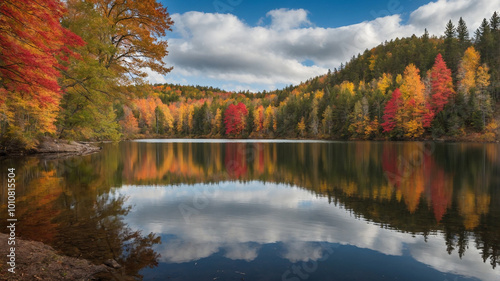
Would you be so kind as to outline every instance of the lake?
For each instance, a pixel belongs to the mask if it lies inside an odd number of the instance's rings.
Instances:
[[[6,232],[7,168],[15,166],[17,175],[17,236],[50,244],[64,254],[88,259],[100,263],[112,257],[125,266],[128,274],[140,276],[145,280],[488,280],[500,280],[500,145],[494,144],[411,142],[242,141],[211,140],[142,140],[103,145],[103,151],[88,156],[7,158],[0,161],[0,177],[3,181],[0,214],[2,232]]]

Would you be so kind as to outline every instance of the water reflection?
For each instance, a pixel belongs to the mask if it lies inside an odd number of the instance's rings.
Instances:
[[[126,142],[118,145],[107,144],[101,154],[60,160],[27,159],[2,161],[1,167],[12,165],[19,167],[22,183],[19,188],[19,214],[23,220],[20,235],[49,243],[69,254],[95,259],[116,258],[127,264],[133,274],[142,273],[148,278],[204,278],[216,267],[223,268],[232,260],[232,273],[245,269],[246,278],[279,280],[292,264],[320,260],[328,253],[333,252],[310,280],[327,280],[334,268],[336,277],[356,280],[381,278],[373,266],[357,264],[358,269],[375,274],[354,276],[347,272],[349,260],[340,256],[364,255],[369,264],[383,263],[378,267],[391,271],[394,277],[417,278],[435,278],[439,275],[431,270],[453,275],[444,278],[461,280],[461,275],[486,280],[495,280],[499,278],[500,214],[500,184],[499,146],[492,144],[379,143],[372,142],[252,143],[202,142],[193,143],[173,143]],[[394,264],[407,262],[404,256],[424,266],[419,277],[392,269]],[[195,271],[187,265],[203,261],[209,265],[203,270]],[[234,278],[218,272],[213,278]],[[160,267],[150,270],[140,269],[159,263]],[[265,268],[267,263],[273,267],[259,272],[256,268]],[[5,214],[5,201],[0,214]]]
[[[128,199],[124,196],[114,196],[110,187],[115,184],[105,168],[113,162],[97,163],[90,157],[82,158],[74,157],[66,160],[49,160],[41,158],[31,158],[20,160],[4,159],[2,163],[2,172],[6,170],[3,166],[16,167],[17,181],[16,196],[17,194],[16,217],[19,221],[16,228],[16,235],[25,238],[39,241],[49,244],[66,255],[88,259],[99,264],[108,259],[114,259],[124,266],[124,274],[131,276],[139,276],[139,271],[145,267],[155,267],[158,263],[159,254],[152,249],[153,245],[160,243],[160,237],[152,233],[143,236],[142,231],[131,229],[122,219],[130,213],[131,207],[123,203]],[[2,218],[0,224],[4,230],[6,220],[4,216],[7,212],[5,202],[2,202],[1,214]]]
[[[457,255],[448,256],[443,238],[438,235],[417,236],[384,228],[361,219],[353,219],[353,215],[341,207],[332,207],[326,200],[302,189],[281,184],[263,184],[254,181],[245,183],[229,182],[220,184],[215,193],[206,197],[207,202],[200,211],[189,214],[189,222],[182,214],[180,206],[194,206],[192,200],[207,192],[208,187],[200,183],[193,186],[182,185],[172,188],[126,186],[119,191],[130,196],[132,205],[144,206],[126,218],[131,227],[140,227],[148,231],[153,231],[162,235],[162,245],[156,248],[161,255],[160,261],[167,264],[198,263],[212,263],[211,259],[216,255],[232,260],[258,263],[262,261],[261,253],[266,249],[273,248],[276,254],[272,257],[264,261],[279,268],[275,259],[284,260],[289,263],[296,263],[321,260],[322,256],[329,250],[336,255],[348,244],[362,250],[360,254],[365,255],[371,251],[377,251],[377,260],[383,261],[381,267],[391,270],[391,266],[383,263],[387,261],[389,256],[409,257],[442,272],[478,278],[484,280],[495,280],[499,275],[499,270],[492,270],[490,265],[481,261],[479,250],[473,247],[469,249],[469,253],[461,258]],[[435,274],[429,274],[424,278],[414,280],[434,280]],[[357,269],[362,271],[368,266],[359,264]],[[245,273],[252,274],[252,268],[246,268]],[[145,217],[149,218],[149,224],[142,221]],[[277,272],[282,274],[287,268],[283,268]],[[184,279],[190,279],[183,273]],[[366,280],[366,275],[359,280]]]

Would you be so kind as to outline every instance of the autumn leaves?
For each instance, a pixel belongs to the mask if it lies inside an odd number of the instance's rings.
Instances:
[[[134,93],[139,87],[126,88],[132,84],[141,85],[148,69],[164,75],[171,70],[162,59],[167,55],[167,42],[162,39],[173,23],[164,7],[155,0],[128,1],[108,0],[70,0],[66,1],[52,0],[35,1],[27,0],[5,0],[0,6],[0,136],[3,149],[34,148],[38,137],[47,134],[57,137],[72,139],[120,139],[120,129],[116,117],[115,103]],[[129,118],[125,123],[133,121]]]
[[[4,0],[0,6],[0,117],[1,137],[10,140],[5,145],[14,145],[17,139],[27,139],[24,145],[32,146],[31,135],[39,133],[53,133],[57,130],[54,124],[56,119],[59,103],[63,92],[58,82],[60,75],[59,69],[65,69],[69,60],[79,56],[70,49],[84,45],[84,41],[69,30],[61,26],[59,20],[65,11],[62,2],[55,0],[47,0],[42,3],[29,0]]]
[[[441,55],[439,54],[434,65],[429,74],[431,83],[431,89],[427,90],[428,94],[426,97],[426,88],[419,74],[419,70],[412,63],[407,67],[404,73],[401,86],[394,91],[391,98],[385,108],[382,125],[384,132],[393,137],[404,138],[418,138],[424,133],[424,129],[430,127],[434,116],[441,111],[448,102],[449,97],[453,93],[451,72],[447,67]]]
[[[419,71],[412,63],[407,67],[404,73],[401,86],[394,91],[391,98],[386,105],[383,118],[385,123],[382,122],[383,132],[388,134],[392,137],[403,138],[418,138],[422,136],[426,128],[431,127],[433,120],[444,108],[451,100],[455,93],[453,85],[451,70],[447,68],[446,64],[441,54],[438,54],[433,67],[428,73],[424,83],[419,75]],[[473,47],[469,47],[466,51],[459,67],[459,75],[458,87],[459,91],[467,97],[474,93],[480,103],[475,109],[481,112],[483,116],[491,110],[491,103],[489,94],[486,89],[490,85],[487,65],[479,66],[480,60],[479,54]],[[483,117],[483,126],[485,122]]]

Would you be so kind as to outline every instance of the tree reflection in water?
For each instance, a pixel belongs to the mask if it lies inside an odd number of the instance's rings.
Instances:
[[[17,171],[22,184],[18,190],[17,217],[20,222],[19,227],[19,234],[22,238],[40,241],[51,245],[57,250],[65,255],[87,259],[99,265],[109,259],[113,259],[123,266],[121,271],[123,275],[140,277],[138,272],[144,267],[154,267],[158,265],[159,254],[153,250],[153,245],[161,243],[160,237],[153,233],[143,235],[140,230],[133,230],[123,222],[123,218],[131,211],[132,206],[126,206],[126,198],[122,196],[112,196],[113,177],[108,177],[106,170],[100,170],[101,166],[93,161],[91,156],[83,158],[75,157],[67,159],[51,160],[32,158],[9,162],[18,167]],[[2,214],[6,213],[5,206],[2,205]]]
[[[145,235],[123,223],[123,217],[134,209],[126,205],[127,198],[115,195],[115,191],[123,185],[167,185],[223,182],[237,180],[245,182],[256,181],[290,184],[311,191],[335,204],[340,204],[358,216],[382,226],[405,232],[427,236],[437,232],[444,233],[448,253],[457,253],[461,258],[473,244],[481,251],[483,260],[495,267],[499,264],[500,228],[500,147],[494,144],[432,144],[432,150],[427,143],[381,143],[373,142],[297,143],[153,143],[127,142],[117,145],[106,144],[102,152],[88,156],[54,160],[34,158],[3,161],[0,166],[16,165],[20,179],[18,213],[23,223],[19,230],[21,236],[51,244],[68,255],[79,256],[99,262],[112,258],[125,265],[129,274],[137,274],[141,268],[157,265],[159,255],[153,251],[153,246],[161,241],[155,233]],[[5,178],[6,169],[1,169],[0,176]],[[3,201],[1,216],[6,207]]]

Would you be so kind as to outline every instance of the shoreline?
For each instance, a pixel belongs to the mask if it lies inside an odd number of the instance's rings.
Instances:
[[[125,138],[119,141],[129,141],[151,139],[171,140],[175,139],[184,140],[188,140],[192,139],[195,140],[199,139],[216,140],[280,140],[307,141],[321,141],[344,142],[355,142],[359,141],[370,142],[429,142],[452,143],[500,143],[500,139],[496,138],[493,140],[481,140],[477,138],[440,138],[434,139],[430,138],[410,139],[388,139],[384,138],[370,139],[345,139],[339,138],[335,139],[329,138],[301,138],[281,137],[277,138],[267,137],[237,137],[205,136],[193,136],[189,137],[185,136],[173,136],[151,135],[141,135],[134,138]],[[95,143],[104,143],[102,142],[92,142]]]
[[[9,266],[7,262],[3,262],[0,266],[0,280],[22,281],[37,280],[46,280],[50,281],[54,280],[135,280],[130,277],[125,276],[121,270],[117,267],[114,268],[108,265],[103,264],[97,265],[85,259],[72,257],[59,254],[56,250],[47,244],[41,242],[21,239],[16,237],[15,252],[15,272],[13,273],[8,271]],[[9,235],[0,232],[0,251],[4,260],[11,247],[7,242]]]
[[[386,139],[382,138],[378,139],[351,139],[309,138],[292,138],[282,137],[278,138],[264,137],[250,137],[246,138],[240,137],[200,136],[193,136],[189,137],[185,136],[141,135],[132,138],[124,138],[117,142],[153,139],[164,140],[213,140],[236,141],[255,140],[282,141],[329,142],[392,142],[396,143],[401,142],[423,142],[454,143],[496,144],[500,143],[500,139],[488,140],[482,140],[474,137],[456,138],[442,138],[434,139],[430,138],[412,139]],[[11,150],[0,150],[0,157],[41,155],[52,156],[57,158],[67,156],[83,156],[98,152],[102,149],[98,144],[107,143],[112,143],[112,141],[71,141],[60,139],[56,139],[44,137],[36,148],[28,150],[17,149]]]
[[[102,148],[91,143],[87,142],[73,141],[50,138],[51,137],[43,137],[39,142],[36,148],[32,149],[10,149],[0,151],[0,156],[18,156],[41,155],[50,155],[65,156],[69,156],[73,155],[80,156],[91,154],[100,151]]]

